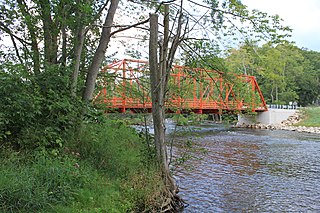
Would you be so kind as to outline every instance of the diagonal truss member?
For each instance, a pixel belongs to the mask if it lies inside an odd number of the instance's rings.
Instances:
[[[214,70],[207,70],[200,68],[193,68],[175,65],[171,71],[166,99],[166,107],[168,112],[184,113],[188,113],[192,112],[202,114],[229,112],[233,113],[241,111],[250,111],[259,112],[268,110],[266,103],[260,89],[254,76],[242,75],[227,75],[222,72]],[[97,94],[94,99],[94,103],[103,107],[109,112],[123,112],[130,111],[134,113],[145,112],[151,112],[152,107],[149,82],[149,70],[147,61],[130,59],[123,59],[123,60],[115,62],[103,68],[101,74],[99,81],[100,87]]]

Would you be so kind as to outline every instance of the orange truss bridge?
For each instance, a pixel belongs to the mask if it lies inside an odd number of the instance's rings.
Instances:
[[[176,65],[171,70],[166,97],[166,108],[168,112],[181,113],[190,113],[190,112],[202,114],[221,113],[235,113],[241,111],[252,111],[259,112],[268,110],[266,103],[254,76],[227,74],[214,70],[207,70],[200,68],[192,68]],[[149,78],[150,74],[147,61],[129,59],[125,59],[113,63],[103,68],[100,74],[99,81],[100,88],[94,99],[94,103],[104,108],[106,112],[119,112],[144,113],[151,112],[152,107]]]

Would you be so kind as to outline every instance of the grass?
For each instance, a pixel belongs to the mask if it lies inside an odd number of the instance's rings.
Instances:
[[[146,146],[144,142],[134,130],[128,127],[121,122],[106,122],[94,124],[87,124],[81,131],[77,140],[70,141],[57,156],[48,151],[40,150],[30,153],[17,152],[8,148],[1,148],[0,153],[0,212],[89,212],[130,212],[153,211],[160,202],[161,192],[163,188],[161,178],[152,159],[145,154]]]
[[[305,118],[300,122],[295,125],[299,126],[314,127],[320,127],[320,107],[311,107],[303,109],[303,113]]]

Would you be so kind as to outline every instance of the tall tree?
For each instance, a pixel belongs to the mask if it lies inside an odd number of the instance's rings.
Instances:
[[[176,32],[173,38],[170,49],[169,48],[169,4],[164,4],[164,21],[163,25],[164,27],[163,38],[160,47],[160,51],[158,51],[158,14],[150,14],[150,27],[149,50],[150,84],[151,82],[152,112],[155,135],[154,138],[158,162],[166,190],[166,201],[162,207],[162,212],[171,211],[178,211],[183,207],[181,199],[177,195],[178,190],[169,169],[169,164],[165,139],[165,126],[164,122],[165,118],[165,104],[166,90],[173,60],[181,38],[182,20],[182,6],[178,14],[179,15]]]
[[[110,42],[112,25],[114,17],[115,14],[118,7],[119,1],[120,0],[111,0],[111,3],[108,12],[107,16],[106,16],[102,31],[100,38],[99,45],[95,53],[91,63],[88,69],[83,97],[84,101],[90,101],[92,98],[95,87],[96,80],[99,70],[100,67],[106,52],[109,42]]]

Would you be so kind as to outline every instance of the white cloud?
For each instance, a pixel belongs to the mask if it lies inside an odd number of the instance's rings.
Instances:
[[[319,38],[320,30],[320,26],[319,22],[320,18],[320,0],[306,0],[302,1],[298,0],[243,0],[241,1],[251,9],[257,9],[261,11],[266,12],[272,15],[278,14],[284,20],[284,24],[290,26],[293,30],[292,36],[293,36],[291,40],[295,41],[299,47],[306,47],[313,50],[320,51],[320,43]]]

